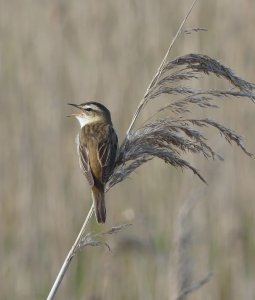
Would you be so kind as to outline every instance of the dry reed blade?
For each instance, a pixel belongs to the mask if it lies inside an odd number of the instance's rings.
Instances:
[[[144,107],[146,104],[148,100],[147,99],[149,92],[153,87],[157,85],[158,81],[165,66],[167,59],[172,48],[176,40],[180,34],[184,25],[188,18],[194,6],[198,0],[194,0],[190,8],[186,14],[176,33],[176,34],[172,40],[162,61],[156,73],[152,79],[145,93],[143,98],[138,106],[138,107],[134,114],[130,125],[126,133],[128,137],[130,131],[131,131],[136,120],[141,111]]]

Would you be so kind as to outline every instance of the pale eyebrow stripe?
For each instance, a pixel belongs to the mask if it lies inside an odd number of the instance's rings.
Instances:
[[[93,110],[102,112],[100,111],[102,111],[98,106],[91,104],[87,104],[89,105],[85,105],[84,108],[91,108]]]

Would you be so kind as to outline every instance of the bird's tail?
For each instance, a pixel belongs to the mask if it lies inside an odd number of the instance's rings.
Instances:
[[[104,192],[100,190],[95,186],[92,189],[92,194],[94,209],[95,214],[97,222],[100,223],[105,223],[106,219],[106,210],[105,203]]]

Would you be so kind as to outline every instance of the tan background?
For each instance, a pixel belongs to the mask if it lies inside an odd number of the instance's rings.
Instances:
[[[78,127],[77,122],[64,117],[71,111],[65,103],[72,101],[77,103],[92,99],[99,100],[110,108],[115,125],[122,139],[135,109],[154,73],[191,2],[180,0],[141,1],[137,0],[99,1],[90,0],[70,1],[0,0],[0,7],[0,126],[1,155],[0,202],[0,299],[45,299],[64,258],[77,234],[90,205],[90,191],[79,169],[74,140]],[[112,253],[102,247],[88,249],[75,258],[55,299],[174,299],[178,278],[174,263],[176,240],[175,235],[179,212],[188,198],[198,199],[197,203],[188,218],[189,240],[186,250],[189,256],[187,267],[190,283],[197,282],[211,270],[215,274],[209,283],[193,294],[189,299],[255,299],[255,183],[255,162],[247,157],[235,146],[231,147],[212,130],[209,143],[225,157],[224,163],[216,161],[212,162],[190,155],[186,156],[202,173],[209,183],[207,187],[188,171],[182,172],[156,160],[139,169],[132,177],[111,190],[107,197],[108,220],[106,225],[100,227],[93,222],[91,230],[95,232],[105,230],[117,224],[132,222],[133,226],[118,235],[107,239],[112,248]],[[203,27],[210,31],[182,36],[175,45],[170,57],[193,52],[203,53],[219,59],[247,80],[255,82],[255,44],[254,40],[255,10],[255,0],[209,0],[198,3],[185,27]],[[255,153],[255,105],[245,100],[236,101],[222,100],[222,106],[216,115],[220,121],[245,135],[248,148]],[[145,113],[145,117],[151,113],[149,108]],[[214,87],[214,79],[209,86]]]

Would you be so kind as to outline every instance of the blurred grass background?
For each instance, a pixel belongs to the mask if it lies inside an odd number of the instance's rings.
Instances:
[[[1,155],[0,208],[0,299],[45,299],[61,265],[80,228],[91,203],[88,185],[79,168],[74,139],[79,127],[76,121],[64,118],[71,111],[65,103],[72,102],[78,103],[93,99],[101,101],[111,110],[114,124],[122,140],[134,112],[179,25],[192,1],[177,0],[141,1],[136,0],[82,1],[53,0],[39,1],[31,0],[15,1],[1,0],[0,5],[0,91],[1,95],[0,126]],[[191,197],[199,200],[189,216],[190,241],[188,251],[190,257],[189,270],[192,283],[200,279],[209,271],[214,271],[214,276],[209,283],[191,295],[188,299],[255,299],[255,239],[254,235],[255,189],[254,181],[255,162],[247,157],[236,147],[231,147],[214,132],[208,132],[211,143],[225,158],[224,162],[211,162],[189,154],[188,158],[202,173],[209,183],[207,187],[188,171],[182,172],[155,160],[142,167],[129,179],[115,187],[107,196],[108,223],[101,227],[93,222],[91,230],[95,232],[105,230],[117,224],[132,222],[133,226],[108,240],[113,252],[103,248],[88,248],[74,260],[55,299],[174,299],[177,277],[173,262],[175,254],[176,228],[179,213],[184,202]],[[253,36],[255,20],[255,2],[251,0],[216,0],[199,2],[188,21],[186,28],[203,27],[210,31],[181,36],[171,53],[171,58],[191,52],[204,53],[217,59],[231,67],[244,78],[255,83],[255,44]],[[244,135],[249,149],[255,153],[255,106],[248,101],[233,102],[223,100],[222,106],[214,115],[225,124]],[[153,112],[149,107],[144,114],[145,119]],[[212,87],[217,83],[214,79],[208,83]]]

